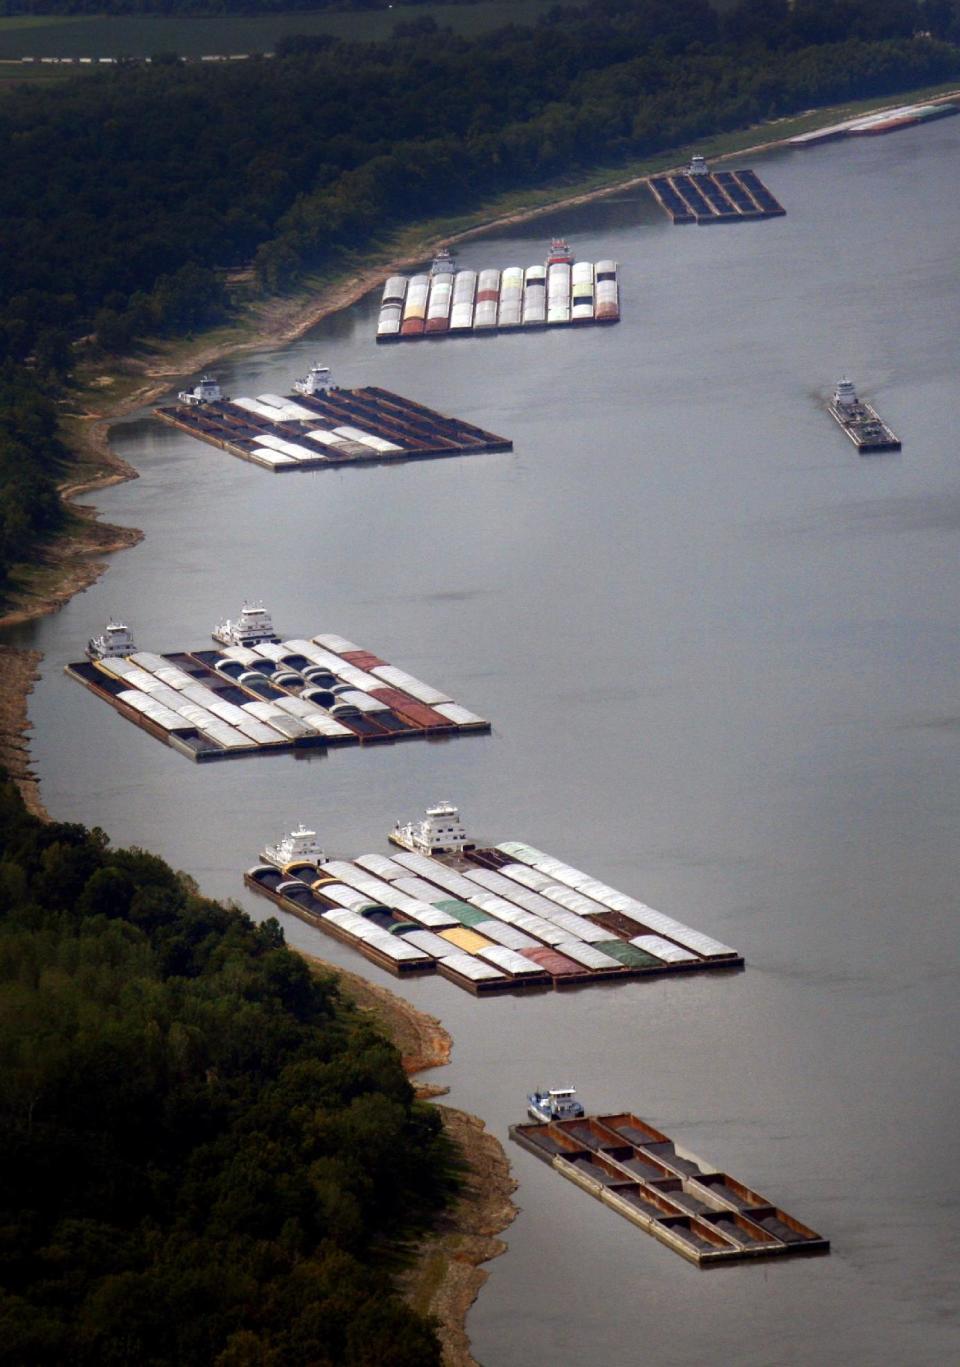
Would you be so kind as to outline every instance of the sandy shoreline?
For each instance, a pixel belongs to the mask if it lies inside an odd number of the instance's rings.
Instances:
[[[398,1278],[401,1294],[416,1311],[437,1319],[445,1367],[476,1367],[465,1326],[466,1316],[488,1276],[483,1266],[508,1248],[499,1236],[518,1214],[512,1199],[517,1184],[511,1175],[509,1160],[500,1142],[486,1131],[482,1119],[444,1105],[438,1105],[448,1135],[460,1149],[466,1164],[463,1189],[450,1209],[442,1214],[433,1231],[419,1243],[411,1264]],[[441,1022],[390,991],[311,954],[298,951],[319,970],[332,973],[361,1010],[371,1013],[400,1050],[404,1069],[411,1076],[448,1063],[453,1041]],[[433,1084],[417,1084],[416,1091],[424,1100],[444,1094],[446,1088]]]

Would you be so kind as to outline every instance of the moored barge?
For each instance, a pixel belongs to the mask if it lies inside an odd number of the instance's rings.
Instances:
[[[695,155],[686,171],[669,173],[650,177],[648,185],[656,201],[675,224],[695,223],[705,225],[762,219],[783,216],[786,211],[752,169],[711,172],[703,156]]]
[[[513,450],[511,441],[464,421],[442,414],[378,386],[344,390],[333,383],[329,368],[316,365],[305,378],[296,382],[292,395],[261,394],[256,398],[227,399],[207,379],[175,406],[154,408],[155,416],[190,435],[276,473],[357,464],[370,464]],[[449,297],[444,308],[436,304],[445,326],[449,325]]]
[[[620,321],[618,264],[609,260],[595,263],[576,260],[566,240],[554,237],[545,263],[528,267],[510,266],[503,269],[458,270],[450,252],[440,251],[428,272],[409,277],[390,276],[384,287],[376,333],[377,342],[473,335],[590,323],[605,324]]]
[[[246,605],[237,621],[221,623],[213,633],[221,648],[160,654],[134,649],[125,655],[114,650],[114,637],[94,638],[87,651],[91,658],[66,665],[65,672],[142,729],[197,762],[258,754],[322,749],[332,745],[385,743],[398,740],[490,732],[490,723],[454,701],[452,697],[339,636],[326,634],[307,639],[279,640],[269,616],[260,605]]]
[[[571,1181],[698,1267],[776,1257],[829,1253],[830,1241],[726,1173],[712,1167],[649,1123],[628,1112],[511,1125],[510,1138]]]
[[[513,842],[486,848],[470,838],[454,805],[444,802],[433,805],[420,822],[396,826],[388,838],[400,851],[389,857],[376,853],[325,861],[283,842],[265,852],[268,857],[244,873],[247,886],[392,972],[433,971],[475,995],[577,987],[692,971],[743,968],[743,958],[735,950],[529,847]],[[291,849],[291,862],[279,867],[274,850]],[[390,937],[419,952],[396,955]]]

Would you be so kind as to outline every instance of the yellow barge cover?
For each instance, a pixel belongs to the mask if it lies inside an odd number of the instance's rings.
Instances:
[[[458,926],[440,932],[441,937],[461,949],[471,954],[476,954],[491,947],[491,942],[476,932],[466,927]]]

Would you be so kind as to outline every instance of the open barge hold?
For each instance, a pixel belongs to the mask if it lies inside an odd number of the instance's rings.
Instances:
[[[524,1123],[510,1126],[510,1137],[573,1182],[691,1262],[704,1267],[735,1261],[830,1252],[829,1241],[738,1181],[707,1164],[648,1123],[628,1112],[541,1123]]]
[[[517,841],[486,848],[467,839],[456,808],[443,802],[430,809],[420,826],[397,827],[389,838],[401,851],[389,857],[374,853],[347,860],[293,859],[287,864],[264,852],[264,862],[245,871],[244,882],[288,911],[352,947],[394,975],[435,972],[475,995],[565,988],[672,974],[743,967],[743,958],[735,950]]]
[[[884,424],[873,407],[858,397],[853,382],[842,378],[838,383],[828,407],[831,414],[861,454],[902,450],[902,443],[889,427]]]
[[[338,635],[321,635],[311,638],[161,654],[135,650],[125,656],[84,660],[66,665],[65,672],[147,732],[198,763],[234,757],[318,749],[333,745],[383,743],[402,739],[444,737],[490,730],[490,723],[453,701],[446,692],[433,688]]]
[[[513,450],[511,441],[462,420],[451,418],[383,388],[342,389],[332,384],[329,369],[315,365],[308,376],[296,383],[294,395],[261,394],[258,398],[225,399],[216,383],[205,378],[191,394],[181,394],[177,405],[153,409],[157,418],[233,455],[277,472]]]
[[[650,177],[649,186],[659,205],[675,224],[695,223],[702,224],[726,223],[783,216],[786,212],[752,169],[724,170],[711,173],[703,157],[694,155],[687,172]]]
[[[409,277],[392,276],[384,286],[376,333],[377,343],[489,334],[556,326],[613,323],[620,320],[618,268],[616,261],[576,261],[566,241],[554,238],[546,263],[525,268],[513,265],[504,269],[457,270],[452,255],[445,249],[438,253],[429,271]]]

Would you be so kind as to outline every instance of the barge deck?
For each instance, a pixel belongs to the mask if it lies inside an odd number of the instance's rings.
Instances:
[[[284,396],[262,395],[255,399],[220,399],[200,404],[182,403],[152,410],[158,419],[230,454],[277,473],[353,465],[395,463],[399,461],[512,451],[512,441],[462,420],[447,416],[375,385],[349,390],[332,386],[322,392]]]
[[[389,836],[399,851],[389,857],[376,853],[335,860],[301,858],[282,868],[266,862],[247,868],[243,880],[248,887],[392,973],[433,972],[477,996],[572,988],[693,972],[743,969],[744,958],[735,950],[517,841],[489,848],[461,841],[445,854],[425,854],[403,843],[402,832]]]
[[[861,454],[868,454],[877,452],[900,451],[903,443],[888,426],[883,423],[876,411],[869,403],[859,400],[856,415],[846,414],[834,400],[828,404],[828,410],[849,439]]]
[[[726,1173],[713,1168],[640,1117],[625,1112],[540,1123],[523,1123],[510,1126],[510,1138],[571,1181],[698,1267],[777,1257],[829,1253],[828,1240]]]
[[[566,244],[558,238],[553,245],[559,250],[544,264],[524,268],[518,267],[456,271],[448,258],[441,269],[411,277],[392,276],[384,286],[376,332],[377,343],[458,338],[553,327],[613,324],[620,320],[619,268],[617,261],[575,261]]]
[[[650,177],[648,184],[655,199],[674,224],[696,223],[702,225],[751,221],[784,216],[786,211],[756,174],[749,169],[713,172],[675,173]]]
[[[447,693],[428,685],[340,636],[322,635],[272,644],[156,654],[137,650],[126,657],[78,661],[65,666],[65,673],[145,731],[196,762],[293,751],[311,751],[336,745],[369,744],[490,732],[490,722],[456,703]]]

